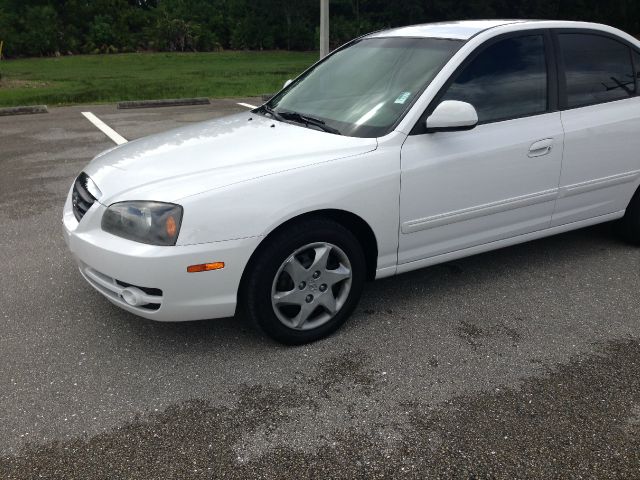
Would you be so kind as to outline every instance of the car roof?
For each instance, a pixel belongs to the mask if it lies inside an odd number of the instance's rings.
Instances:
[[[422,24],[395,28],[379,31],[366,36],[368,38],[401,37],[409,37],[418,38],[422,37],[465,40],[469,40],[476,35],[490,29],[507,26],[514,27],[517,29],[518,25],[523,25],[540,24],[541,28],[545,27],[562,28],[594,28],[612,30],[609,26],[585,22],[566,21],[532,20],[522,19],[496,19],[492,20],[474,20],[454,21]]]
[[[442,38],[466,40],[485,30],[501,26],[518,23],[532,22],[529,20],[467,20],[463,21],[456,21],[422,24],[395,28],[376,32],[367,36],[368,38],[385,37],[421,37]]]
[[[496,30],[496,34],[501,33],[540,28],[545,29],[576,29],[593,30],[619,37],[625,40],[636,48],[640,49],[640,40],[618,29],[607,25],[589,22],[558,20],[507,19],[495,19],[493,20],[475,20],[453,21],[423,24],[394,28],[371,33],[359,38],[389,38],[394,37],[417,38],[437,38],[454,40],[467,41],[486,32]]]

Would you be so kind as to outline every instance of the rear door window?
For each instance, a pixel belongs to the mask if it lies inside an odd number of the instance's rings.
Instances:
[[[630,48],[623,43],[608,37],[594,34],[572,33],[558,34],[560,49],[564,64],[566,88],[566,107],[573,108],[627,98],[636,94],[636,86]]]

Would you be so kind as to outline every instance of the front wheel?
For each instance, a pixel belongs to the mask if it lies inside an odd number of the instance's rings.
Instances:
[[[254,262],[249,266],[248,277],[242,296],[248,316],[266,333],[274,339],[284,344],[299,344],[311,342],[329,335],[342,325],[354,310],[361,295],[366,274],[366,265],[362,248],[354,235],[339,223],[326,219],[315,219],[295,224],[276,233],[258,253]]]

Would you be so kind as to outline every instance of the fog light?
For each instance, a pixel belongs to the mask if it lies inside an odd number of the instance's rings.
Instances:
[[[137,306],[145,303],[143,300],[144,293],[139,289],[135,287],[127,287],[121,292],[121,296],[126,303],[132,306]]]

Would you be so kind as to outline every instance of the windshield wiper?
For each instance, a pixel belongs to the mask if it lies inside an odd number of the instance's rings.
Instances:
[[[276,120],[280,121],[284,121],[284,118],[277,112],[270,107],[265,103],[260,108],[259,106],[258,111],[262,111],[270,115],[270,116]]]
[[[329,126],[322,120],[314,117],[291,111],[283,111],[278,113],[278,115],[286,120],[292,121],[305,124],[307,126],[312,125],[326,132],[334,134],[341,135],[341,133],[339,130]]]

